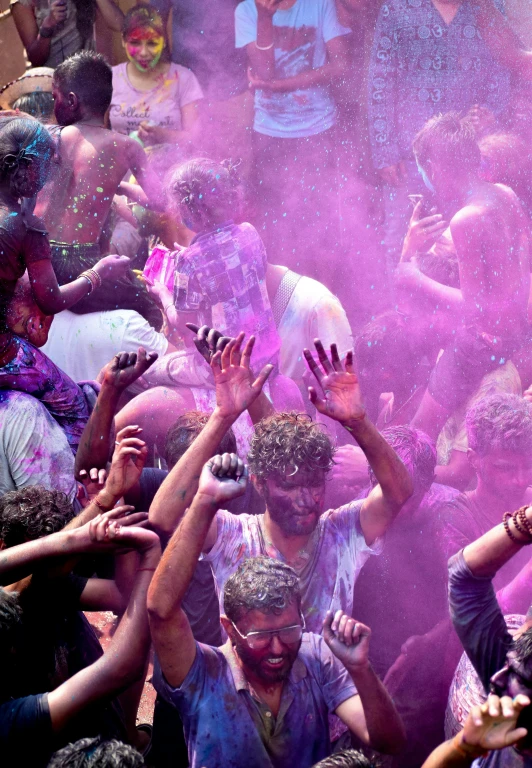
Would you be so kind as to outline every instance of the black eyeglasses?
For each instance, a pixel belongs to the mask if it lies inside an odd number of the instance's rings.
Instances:
[[[276,630],[252,631],[244,635],[240,632],[232,621],[232,625],[240,637],[245,640],[251,649],[257,650],[267,648],[275,635],[283,643],[289,645],[300,641],[305,627],[304,617],[301,617],[302,624],[293,625]]]

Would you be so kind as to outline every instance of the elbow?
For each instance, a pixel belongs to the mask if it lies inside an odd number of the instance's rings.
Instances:
[[[45,65],[48,58],[47,56],[43,56],[41,53],[34,51],[33,52],[31,48],[26,50],[26,52],[28,59],[33,67],[40,67]]]
[[[150,508],[149,515],[149,523],[153,531],[155,531],[163,543],[166,544],[173,534],[175,529],[174,526],[168,524],[164,519],[160,520],[156,514]]]
[[[407,744],[406,732],[401,719],[396,715],[397,721],[395,725],[394,733],[381,734],[369,739],[369,746],[378,752],[388,755],[397,755],[401,753]]]
[[[157,586],[155,577],[151,583],[147,597],[147,609],[150,626],[156,626],[167,623],[174,617],[180,606],[175,604],[174,600],[169,600],[165,594],[165,590]]]

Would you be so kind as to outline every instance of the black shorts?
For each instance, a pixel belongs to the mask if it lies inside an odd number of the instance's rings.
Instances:
[[[497,337],[491,341],[485,340],[477,330],[469,328],[459,330],[451,343],[444,350],[430,376],[428,387],[429,393],[438,403],[452,412],[465,402],[475,392],[484,376],[509,360],[522,343],[522,339],[503,340]]]

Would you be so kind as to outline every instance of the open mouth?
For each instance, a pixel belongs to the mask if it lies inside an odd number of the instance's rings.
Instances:
[[[273,657],[267,659],[267,663],[271,666],[278,667],[282,666],[285,660],[284,657]]]

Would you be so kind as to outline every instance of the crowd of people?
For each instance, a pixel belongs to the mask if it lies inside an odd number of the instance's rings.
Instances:
[[[0,643],[5,662],[0,680],[0,745],[4,764],[57,768],[428,768],[532,766],[532,563],[525,545],[532,544],[532,54],[515,19],[526,0],[500,7],[491,0],[391,0],[371,6],[363,0],[152,0],[123,11],[113,0],[11,0],[11,13],[31,67],[0,90]],[[95,50],[95,20],[121,36],[124,62],[109,62]]]

